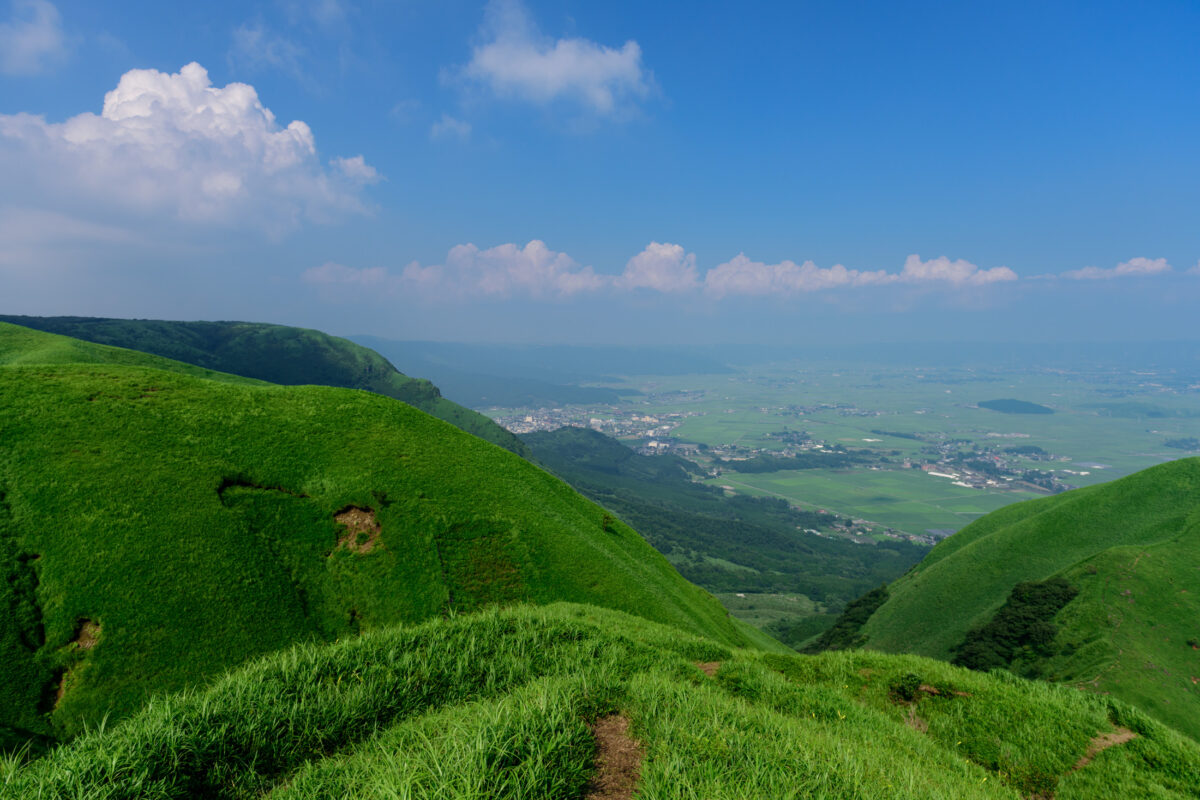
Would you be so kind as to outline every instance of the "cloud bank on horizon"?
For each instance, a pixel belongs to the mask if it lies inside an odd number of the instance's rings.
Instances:
[[[753,261],[742,253],[699,274],[696,256],[678,244],[653,242],[628,260],[621,274],[606,274],[580,264],[564,252],[551,250],[542,240],[532,240],[523,247],[509,243],[483,250],[472,243],[452,247],[443,263],[425,266],[413,261],[398,272],[382,267],[357,268],[330,261],[303,271],[301,281],[314,286],[350,286],[397,294],[413,294],[448,301],[485,298],[504,299],[520,296],[537,300],[559,300],[601,291],[626,292],[650,291],[666,295],[702,294],[715,300],[734,296],[765,297],[793,296],[822,291],[871,287],[906,287],[958,291],[1021,281],[1016,272],[1005,265],[983,269],[968,261],[941,256],[924,260],[917,254],[910,254],[899,271],[849,269],[839,263],[825,269],[808,260],[800,264],[787,260],[774,264]],[[1173,270],[1166,260],[1137,257],[1109,269],[1089,267],[1052,276],[1073,280],[1086,280],[1163,275]],[[1200,274],[1200,264],[1190,272]]]

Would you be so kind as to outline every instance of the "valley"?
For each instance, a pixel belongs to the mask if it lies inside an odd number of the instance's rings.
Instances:
[[[929,543],[1006,504],[1110,480],[1187,454],[1190,440],[1200,435],[1200,373],[1189,371],[1188,361],[1148,372],[1114,364],[1074,370],[1058,367],[905,367],[892,364],[794,362],[742,365],[735,374],[635,375],[603,386],[632,392],[619,404],[483,410],[501,424],[522,432],[574,425],[602,430],[644,453],[678,453],[707,470],[706,482],[733,492],[781,498],[803,509],[822,509],[863,522],[845,532],[877,538],[890,534]],[[1011,395],[1032,398],[1054,410],[1053,414],[1006,413],[980,407],[979,403]],[[746,461],[782,459],[746,470]],[[800,454],[805,462],[791,469],[787,460]],[[823,468],[822,459],[845,462]]]

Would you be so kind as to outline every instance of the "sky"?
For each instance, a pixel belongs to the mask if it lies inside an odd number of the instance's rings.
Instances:
[[[1200,340],[1200,3],[1176,2],[622,2],[270,0],[202,3],[0,0],[0,313],[266,321],[399,339],[611,344]]]

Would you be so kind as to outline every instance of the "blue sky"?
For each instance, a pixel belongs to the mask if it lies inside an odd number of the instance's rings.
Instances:
[[[194,4],[0,0],[0,312],[9,313],[253,319],[409,339],[614,342],[1196,339],[1200,297],[1200,6],[1194,3],[641,3],[289,0]]]

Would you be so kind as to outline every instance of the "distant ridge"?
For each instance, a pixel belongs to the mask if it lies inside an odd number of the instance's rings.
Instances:
[[[527,449],[519,439],[485,416],[445,399],[431,381],[410,377],[397,370],[387,359],[367,347],[315,330],[263,323],[118,319],[113,318],[0,316],[1,321],[97,343],[137,350],[209,369],[285,385],[319,385],[361,389],[401,400],[486,440],[524,456]]]

